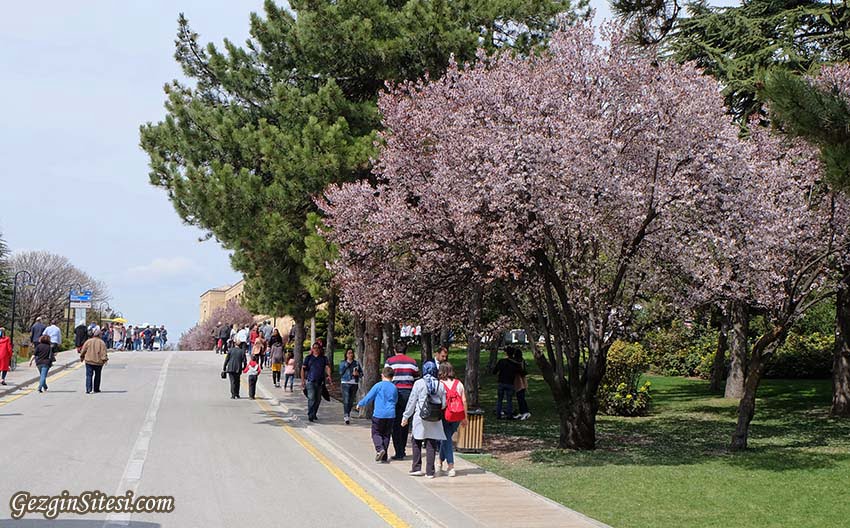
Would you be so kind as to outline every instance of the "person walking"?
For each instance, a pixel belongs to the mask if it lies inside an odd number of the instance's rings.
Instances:
[[[6,385],[6,377],[10,367],[13,350],[10,337],[6,335],[6,332],[4,328],[0,327],[0,385]]]
[[[422,476],[422,449],[424,444],[426,451],[425,475],[429,478],[435,478],[435,459],[440,442],[446,439],[442,424],[442,411],[446,406],[446,394],[443,386],[438,379],[438,371],[432,362],[427,362],[423,367],[423,376],[414,383],[413,388],[402,418],[402,426],[406,426],[412,418],[413,454],[412,466],[410,476]],[[427,415],[427,419],[423,419],[423,414]]]
[[[271,368],[273,383],[275,387],[280,388],[281,375],[284,358],[283,341],[275,341],[270,347],[270,352],[269,356],[271,364]],[[273,335],[271,339],[275,339]]]
[[[38,393],[46,392],[48,388],[46,381],[48,372],[55,360],[55,356],[48,336],[42,335],[39,340],[30,359],[30,366],[34,361],[40,374],[40,378],[38,388]]]
[[[256,359],[252,359],[243,369],[243,374],[248,374],[248,381],[249,399],[253,400],[255,399],[257,380],[262,371],[262,368],[260,364]]]
[[[514,348],[511,358],[517,365],[518,369],[515,376],[514,385],[515,393],[518,405],[518,413],[512,416],[514,420],[528,420],[531,416],[526,399],[526,392],[528,387],[527,374],[527,365],[522,355],[522,350],[518,348]]]
[[[249,330],[247,326],[245,326],[236,333],[234,340],[243,351],[243,353],[248,353]]]
[[[55,320],[52,320],[50,325],[45,328],[42,335],[47,335],[50,339],[51,345],[53,348],[54,355],[58,352],[62,341],[61,331],[57,324]]]
[[[294,381],[296,368],[296,364],[293,353],[289,350],[285,355],[284,382],[283,389],[285,390],[288,383],[290,387],[290,392],[294,392]]]
[[[167,342],[167,331],[164,325],[161,325],[160,329],[159,330],[160,344],[161,350],[165,350]]]
[[[302,390],[306,391],[308,402],[308,420],[311,422],[317,421],[317,413],[321,402],[323,389],[327,382],[327,386],[332,386],[331,371],[328,358],[322,354],[322,350],[319,343],[314,343],[311,347],[311,354],[304,359],[301,371]]]
[[[274,328],[270,323],[270,321],[265,321],[263,325],[260,330],[262,337],[268,342],[273,334]]]
[[[277,328],[274,328],[267,342],[268,349],[270,352],[274,345],[279,344],[282,351],[285,345],[285,344],[282,336]],[[269,362],[271,362],[271,354],[269,354]]]
[[[226,354],[228,349],[228,343],[230,339],[230,333],[232,329],[232,325],[228,324],[219,327],[217,338],[218,339],[217,346],[217,353]]]
[[[124,349],[128,351],[133,351],[133,329],[132,325],[129,325],[125,334],[125,338]]]
[[[86,340],[80,351],[80,361],[86,364],[86,394],[96,393],[100,393],[102,368],[108,361],[108,357],[106,345],[102,338],[100,329],[97,329],[93,336]]]
[[[354,352],[352,348],[347,348],[345,352],[345,356],[339,365],[342,398],[344,409],[344,421],[346,425],[350,424],[350,413],[356,399],[359,382],[362,370],[358,362],[356,361]],[[392,417],[395,418],[395,411]]]
[[[252,324],[250,328],[248,342],[249,342],[248,347],[248,353],[253,356],[257,354],[253,351],[254,345],[260,334],[259,333],[258,328],[256,324]]]
[[[231,399],[239,399],[240,383],[240,378],[243,371],[247,364],[246,356],[242,348],[233,345],[228,351],[222,369],[228,375],[230,383]]]
[[[467,409],[467,401],[463,384],[455,376],[453,365],[447,361],[439,365],[438,371],[440,380],[446,393],[446,407],[442,422],[445,438],[440,444],[439,453],[440,464],[439,469],[442,474],[446,463],[449,477],[455,477],[454,462],[454,448],[452,438],[461,424],[466,424]]]
[[[397,406],[393,428],[392,441],[394,449],[393,460],[403,460],[406,455],[406,448],[409,431],[409,427],[402,424],[402,416],[407,406],[418,370],[416,361],[405,354],[406,346],[401,342],[396,342],[394,349],[394,355],[387,359],[385,366],[391,367],[394,371],[393,382],[398,390]]]
[[[142,333],[143,343],[143,348],[149,351],[153,351],[153,345],[154,331],[150,327],[150,325],[146,325],[146,326]]]
[[[133,339],[133,348],[135,351],[139,351],[142,349],[141,330],[138,326],[134,328]]]
[[[514,384],[515,378],[519,370],[519,365],[512,359],[514,347],[505,347],[505,357],[501,358],[494,367],[493,374],[497,375],[498,385],[496,412],[496,419],[513,419],[513,396],[515,391]],[[506,410],[507,411],[503,412],[503,400],[507,399]]]
[[[80,323],[82,324],[76,326],[74,330],[74,344],[77,351],[79,353],[83,345],[89,336],[88,329],[84,323]]]
[[[382,380],[374,385],[363,399],[357,403],[357,410],[373,402],[374,406],[372,415],[371,434],[376,453],[375,462],[388,462],[388,451],[395,415],[398,392],[396,386],[392,383],[393,369],[385,366],[382,371]]]
[[[45,328],[46,330],[46,325],[43,324],[41,315],[35,319],[35,323],[31,327],[30,331],[31,331],[30,341],[34,348],[40,343],[40,339],[44,333]]]
[[[261,334],[257,334],[254,341],[252,345],[252,357],[258,364],[263,365],[265,358],[267,343]]]
[[[434,354],[432,359],[428,361],[434,364],[438,370],[441,364],[448,361],[448,348],[445,346],[440,346],[438,350]]]

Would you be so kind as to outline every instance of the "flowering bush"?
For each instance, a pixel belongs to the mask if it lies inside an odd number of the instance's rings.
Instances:
[[[600,391],[600,408],[603,413],[611,415],[628,416],[637,416],[644,415],[648,412],[651,399],[650,388],[652,383],[647,381],[640,386],[640,378],[649,366],[648,356],[641,343],[629,343],[617,340],[613,343],[609,350],[607,368]]]
[[[219,322],[223,324],[233,324],[238,327],[253,322],[253,314],[233,300],[224,306],[213,311],[209,318],[204,322],[196,325],[182,334],[179,340],[178,346],[179,350],[212,350],[215,346],[215,340],[214,331]]]

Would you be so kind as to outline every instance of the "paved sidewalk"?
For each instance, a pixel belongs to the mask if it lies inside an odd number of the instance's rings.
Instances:
[[[594,520],[481,468],[468,460],[456,456],[456,477],[439,476],[433,480],[422,477],[412,477],[407,474],[411,467],[411,449],[405,460],[386,464],[375,463],[370,434],[370,421],[363,419],[353,419],[349,427],[342,420],[342,404],[335,399],[321,404],[318,423],[312,424],[306,420],[306,402],[297,383],[296,391],[292,393],[273,386],[269,377],[264,372],[258,384],[258,394],[281,410],[281,416],[296,427],[298,431],[315,446],[344,465],[355,480],[364,479],[409,504],[421,518],[423,525],[439,527],[548,528],[608,528],[605,524]]]
[[[7,386],[0,385],[0,397],[10,394],[21,388],[38,382],[40,377],[39,372],[35,365],[29,366],[27,360],[18,363],[16,370],[7,372],[6,382]],[[49,371],[49,375],[55,374],[67,368],[79,363],[79,356],[75,348],[71,350],[61,351],[56,354],[56,361]]]

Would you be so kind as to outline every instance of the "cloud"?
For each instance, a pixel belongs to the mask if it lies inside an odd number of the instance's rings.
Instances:
[[[147,264],[129,268],[125,273],[134,278],[157,278],[170,277],[182,275],[197,271],[199,268],[194,261],[186,257],[179,256],[167,258],[156,258]]]

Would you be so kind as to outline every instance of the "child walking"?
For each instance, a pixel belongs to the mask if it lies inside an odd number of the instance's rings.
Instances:
[[[248,374],[249,396],[250,399],[255,399],[256,388],[257,380],[262,370],[260,365],[257,360],[252,358],[252,359],[244,369],[242,373]]]
[[[293,353],[291,351],[287,351],[285,358],[284,379],[284,387],[283,385],[284,391],[289,383],[290,385],[290,392],[293,392],[294,390],[295,368],[296,364]]]
[[[392,433],[398,392],[396,386],[392,383],[393,371],[392,367],[384,367],[382,371],[382,381],[374,385],[369,392],[357,405],[357,410],[373,401],[375,402],[373,412],[371,433],[376,452],[375,462],[388,462],[387,451]]]

